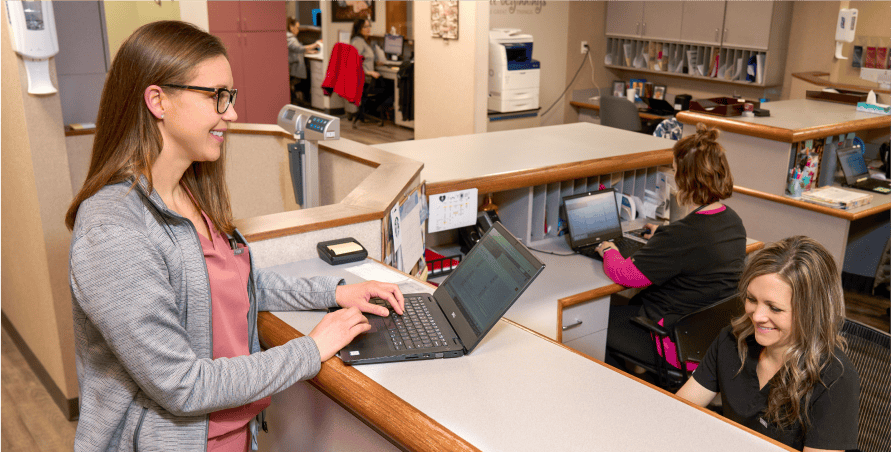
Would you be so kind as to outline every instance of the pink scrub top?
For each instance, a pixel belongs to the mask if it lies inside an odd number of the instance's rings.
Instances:
[[[250,265],[249,250],[246,245],[238,244],[238,255],[232,249],[227,238],[216,230],[211,220],[202,212],[203,217],[211,234],[211,241],[199,234],[209,276],[212,305],[213,347],[213,359],[237,357],[250,354],[247,318],[250,304],[247,289],[249,281]],[[249,444],[248,422],[270,405],[271,397],[266,398],[238,407],[212,412],[209,416],[209,425],[207,451],[247,451]]]

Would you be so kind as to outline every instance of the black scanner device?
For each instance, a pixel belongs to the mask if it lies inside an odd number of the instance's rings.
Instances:
[[[357,241],[351,237],[334,240],[319,242],[317,245],[317,251],[320,258],[331,265],[338,265],[363,260],[368,256],[367,250]]]

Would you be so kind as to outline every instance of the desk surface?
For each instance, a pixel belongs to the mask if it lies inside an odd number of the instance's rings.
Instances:
[[[770,111],[770,117],[723,117],[690,111],[678,112],[677,120],[685,124],[695,124],[700,122],[726,131],[784,142],[793,143],[809,139],[824,138],[830,136],[891,126],[891,116],[858,112],[853,105],[802,99],[764,103],[761,107]]]
[[[575,123],[554,126],[400,142],[376,145],[379,149],[425,163],[420,177],[426,181],[428,195],[477,187],[481,194],[608,173],[622,170],[670,164],[673,141],[628,131],[586,123]]]
[[[540,336],[503,318],[470,355],[461,358],[346,367],[336,358],[322,365],[325,382],[314,382],[325,393],[327,385],[343,385],[343,381],[327,382],[332,374],[360,374],[354,389],[337,389],[345,400],[341,401],[359,417],[368,416],[355,408],[369,405],[367,385],[383,387],[383,398],[407,403],[407,409],[425,416],[408,420],[365,420],[386,436],[406,437],[426,437],[428,432],[409,434],[414,420],[431,419],[435,437],[451,437],[452,443],[420,444],[425,449],[454,449],[463,444],[483,450],[544,451],[646,450],[781,451],[782,446],[701,408],[695,407],[673,396]],[[275,267],[278,271],[294,275],[338,275],[350,282],[361,281],[345,269],[360,263],[331,267],[317,258]],[[324,312],[287,312],[273,315],[301,332],[309,332],[323,316]],[[382,414],[381,419],[392,418],[392,414]],[[397,428],[381,428],[381,424]]]

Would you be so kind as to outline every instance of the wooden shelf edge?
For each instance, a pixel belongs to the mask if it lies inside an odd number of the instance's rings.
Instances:
[[[787,143],[794,143],[794,131],[787,129],[746,122],[737,121],[731,117],[722,117],[687,110],[677,113],[676,118],[680,123],[693,125],[700,123],[728,132]]]
[[[333,357],[322,364],[320,371],[314,378],[308,381],[318,389],[398,447],[408,451],[481,451],[474,446],[363,374],[354,367],[345,365],[339,358]],[[265,348],[282,345],[295,338],[303,337],[301,333],[271,313],[260,312],[257,321],[261,344]]]
[[[844,219],[849,221],[853,221],[891,210],[891,203],[887,203],[873,206],[867,209],[853,213],[844,210],[831,208],[793,199],[788,197],[767,193],[756,190],[738,186],[734,186],[734,192],[770,201],[821,213],[827,215]]]
[[[829,73],[820,71],[813,71],[809,72],[791,73],[792,77],[796,78],[815,85],[844,90],[867,92],[871,90],[880,93],[891,94],[891,90],[874,87],[836,83],[823,78],[829,76]]]
[[[663,75],[671,77],[710,82],[758,88],[767,88],[775,86],[779,86],[783,83],[769,84],[757,84],[752,82],[738,81],[734,81],[712,77],[698,76],[687,74],[664,71],[657,71],[648,69],[636,68],[631,67],[605,64],[604,67],[606,68],[624,71],[658,75]]]
[[[557,165],[549,167],[500,174],[465,180],[454,180],[427,184],[427,194],[432,195],[473,188],[477,188],[480,194],[496,192],[599,175],[625,170],[629,168],[642,168],[669,165],[672,161],[672,153],[671,148],[663,149],[574,163]]]

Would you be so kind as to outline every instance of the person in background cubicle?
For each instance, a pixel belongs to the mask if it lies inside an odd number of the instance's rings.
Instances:
[[[317,373],[322,363],[370,326],[361,311],[385,315],[386,309],[368,303],[371,296],[387,299],[398,314],[403,310],[403,298],[396,285],[373,282],[346,286],[337,278],[297,279],[253,266],[251,250],[234,226],[225,179],[225,147],[228,125],[237,119],[234,104],[237,93],[225,47],[218,38],[182,21],[159,21],[140,27],[121,46],[114,59],[101,96],[90,166],[86,181],[69,208],[65,221],[72,234],[69,261],[76,359],[80,396],[80,416],[75,438],[74,450],[255,451],[256,437],[269,396]],[[257,330],[257,311],[316,309],[338,306],[347,308],[325,316],[309,335],[261,352]]]
[[[718,130],[698,124],[695,133],[676,142],[673,148],[673,163],[678,203],[696,208],[681,220],[662,226],[646,224],[648,243],[631,257],[623,257],[612,242],[603,242],[597,249],[603,257],[604,272],[615,282],[624,286],[644,289],[632,298],[629,305],[615,305],[610,307],[607,344],[609,349],[625,351],[634,356],[644,356],[652,350],[652,341],[648,333],[630,322],[630,318],[641,315],[668,327],[684,315],[734,294],[745,259],[746,233],[741,218],[721,201],[732,196],[733,180],[723,147],[717,142]],[[661,351],[666,362],[680,369],[673,343],[666,338]]]
[[[299,31],[300,24],[294,17],[287,17],[287,30],[286,34],[289,53],[289,65],[291,96],[291,104],[297,105],[299,101],[310,104],[310,83],[304,58],[305,54],[313,54],[318,52],[321,47],[321,40],[309,45],[304,46],[297,38]],[[298,93],[302,95],[298,97]]]
[[[381,73],[375,70],[375,65],[377,61],[376,54],[372,45],[368,40],[371,35],[371,22],[366,19],[356,19],[353,23],[350,40],[350,44],[355,47],[360,55],[364,57],[362,66],[365,74],[365,85],[362,91],[379,99],[374,106],[368,106],[363,108],[373,107],[377,112],[382,124],[387,111],[394,104],[394,86],[381,78]]]
[[[795,236],[769,245],[751,258],[740,279],[739,294],[744,301],[745,313],[724,329],[710,347],[700,365],[676,395],[704,407],[720,392],[724,416],[798,450],[856,450],[858,446],[859,376],[845,353],[846,341],[840,334],[845,315],[840,273],[832,257],[824,247],[809,237]]]

